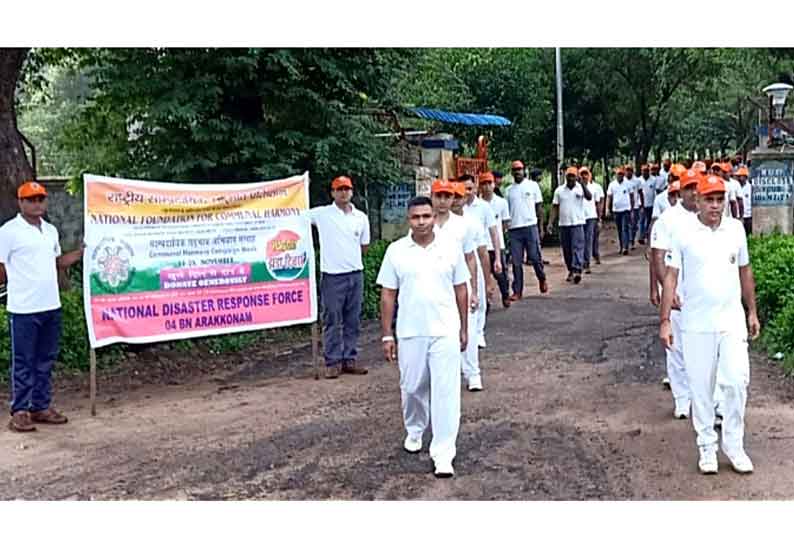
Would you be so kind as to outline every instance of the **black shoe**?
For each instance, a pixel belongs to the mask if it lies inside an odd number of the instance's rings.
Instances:
[[[623,256],[624,254],[624,256],[629,254],[629,253],[628,249],[624,249],[622,253]]]
[[[599,265],[601,264],[600,257],[595,257],[595,262],[598,266]]]
[[[581,274],[578,274],[578,273],[574,275],[573,280],[574,284],[578,284],[581,282],[582,278]]]
[[[566,282],[572,282],[573,280],[573,273],[569,273],[566,279],[565,278]]]

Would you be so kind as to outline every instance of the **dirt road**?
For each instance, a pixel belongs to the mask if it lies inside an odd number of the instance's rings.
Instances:
[[[747,422],[747,448],[756,465],[755,475],[735,475],[722,456],[719,476],[698,475],[692,422],[673,420],[671,396],[659,384],[664,372],[663,352],[656,339],[656,314],[646,300],[647,271],[640,250],[621,258],[607,239],[603,263],[578,286],[565,283],[558,249],[543,250],[550,260],[551,293],[540,298],[533,279],[527,287],[528,298],[488,317],[488,347],[481,356],[485,392],[464,394],[455,479],[435,480],[426,448],[421,455],[404,454],[397,369],[381,361],[378,329],[370,324],[363,338],[363,357],[371,368],[369,376],[316,381],[311,378],[310,353],[306,344],[294,345],[279,357],[254,355],[243,363],[229,363],[227,371],[179,384],[164,381],[118,392],[106,376],[102,382],[98,417],[90,417],[84,390],[61,389],[57,404],[72,418],[66,427],[45,427],[27,436],[0,430],[0,498],[5,499],[697,499],[794,499],[794,386],[761,356],[754,354]]]

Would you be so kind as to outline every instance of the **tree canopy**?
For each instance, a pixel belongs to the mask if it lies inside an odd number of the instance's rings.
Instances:
[[[403,119],[403,127],[414,125],[452,132],[464,143],[472,144],[481,132],[491,136],[490,155],[497,164],[518,158],[549,170],[555,162],[555,78],[553,49],[186,49],[71,49],[3,50],[2,82],[16,80],[20,131],[37,146],[40,171],[76,177],[85,171],[154,180],[217,181],[261,180],[311,170],[315,195],[324,193],[329,179],[344,172],[374,188],[403,177],[392,139],[373,137],[376,132],[395,131],[387,113],[409,105],[504,115],[514,123],[508,128],[467,128]],[[669,153],[723,153],[752,148],[763,86],[794,74],[794,55],[788,49],[584,48],[562,50],[566,161],[596,163],[656,160]],[[27,57],[24,71],[11,74],[11,50],[17,61]],[[29,174],[18,168],[11,177]]]

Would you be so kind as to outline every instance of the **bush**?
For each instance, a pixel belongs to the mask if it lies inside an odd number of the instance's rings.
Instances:
[[[89,370],[89,347],[86,323],[84,315],[82,290],[75,289],[61,292],[62,314],[62,328],[59,357],[55,370],[69,372],[84,372]],[[11,358],[10,337],[6,307],[0,305],[0,379],[5,380],[8,376],[9,367]],[[97,364],[104,367],[112,363],[125,348],[121,345],[114,345],[97,350]]]
[[[761,342],[770,354],[784,353],[783,365],[789,373],[794,370],[794,236],[775,234],[749,237],[748,244],[756,286],[756,297],[758,312],[762,325],[762,338]]]
[[[794,302],[789,302],[768,324],[764,330],[762,342],[770,354],[774,354],[780,352],[784,354],[783,363],[784,367],[789,374],[794,373]]]
[[[364,270],[363,302],[362,311],[362,319],[374,319],[379,318],[380,312],[380,294],[381,288],[375,282],[388,246],[390,242],[383,240],[379,240],[370,245],[368,251],[363,260]]]

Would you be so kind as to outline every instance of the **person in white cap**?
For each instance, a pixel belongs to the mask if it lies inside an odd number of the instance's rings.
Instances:
[[[666,255],[666,270],[660,315],[661,320],[659,335],[666,348],[672,348],[674,340],[670,318],[679,279],[684,298],[681,317],[682,344],[692,398],[693,425],[696,432],[699,451],[698,469],[705,474],[716,474],[718,470],[717,451],[718,437],[714,427],[715,410],[714,399],[715,386],[720,385],[724,395],[722,434],[722,450],[738,473],[751,473],[754,467],[744,448],[744,421],[749,379],[748,332],[753,339],[760,335],[760,324],[757,316],[753,276],[748,253],[746,236],[741,222],[723,216],[726,187],[721,177],[709,176],[698,181],[698,214],[690,220],[686,234],[674,240],[672,250]],[[717,379],[718,367],[723,371],[723,379]],[[743,302],[747,308],[746,317]]]
[[[468,299],[466,286],[470,278],[463,253],[456,244],[440,240],[434,231],[434,216],[431,199],[420,196],[409,201],[407,210],[410,233],[388,246],[376,281],[381,287],[381,316],[383,352],[387,362],[399,361],[401,399],[406,436],[403,446],[408,453],[419,453],[423,447],[422,437],[428,425],[432,425],[433,435],[429,451],[435,466],[435,476],[443,478],[454,476],[453,461],[456,455],[456,443],[460,422],[460,354],[467,346]],[[391,333],[396,299],[399,303],[395,337]]]

